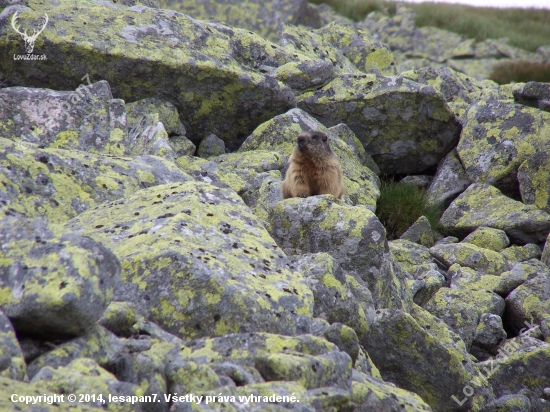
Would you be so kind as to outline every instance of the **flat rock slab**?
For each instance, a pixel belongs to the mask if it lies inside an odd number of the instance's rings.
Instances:
[[[405,173],[419,173],[435,164],[452,149],[458,140],[461,127],[442,95],[431,86],[423,85],[401,77],[384,77],[371,74],[362,75],[341,75],[320,89],[297,95],[298,107],[311,114],[328,128],[339,123],[345,123],[351,128],[383,173],[390,174]]]
[[[140,312],[169,332],[186,339],[260,330],[284,334],[307,333],[310,327],[313,304],[313,296],[301,275],[287,268],[289,261],[258,220],[234,192],[201,182],[189,182],[181,184],[164,185],[143,190],[121,200],[104,204],[69,221],[66,225],[109,246],[122,262],[121,282],[115,293],[115,300],[136,302]]]
[[[503,230],[511,241],[521,244],[532,243],[540,243],[544,241],[550,231],[550,215],[533,205],[527,205],[509,198],[504,195],[495,187],[485,184],[471,184],[459,197],[455,199],[442,215],[440,222],[444,229],[459,236],[466,235],[480,227],[485,226]]]
[[[39,149],[35,144],[18,141],[13,141],[0,137],[0,181],[0,216],[17,215],[29,217],[42,217],[52,222],[61,223],[101,203],[129,195],[140,189],[164,183],[191,181],[192,177],[179,170],[174,163],[152,156],[144,156],[133,158],[97,155],[79,151],[58,149]]]

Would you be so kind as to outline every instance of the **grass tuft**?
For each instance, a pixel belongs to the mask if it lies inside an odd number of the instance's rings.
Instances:
[[[520,62],[508,62],[496,66],[490,76],[490,79],[493,80],[499,84],[507,84],[513,82],[520,83],[525,83],[531,81],[550,83],[550,63]]]
[[[381,194],[378,200],[376,214],[379,219],[386,229],[386,233],[388,240],[398,239],[420,216],[425,216],[434,230],[439,230],[439,219],[442,212],[441,207],[435,207],[428,205],[426,190],[413,184],[403,184],[390,180],[382,183],[381,189]]]

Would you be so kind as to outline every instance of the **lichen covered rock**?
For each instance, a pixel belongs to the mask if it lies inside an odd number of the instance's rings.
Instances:
[[[123,100],[113,99],[109,85],[105,80],[91,84],[81,84],[74,92],[16,87],[0,89],[0,137],[38,144],[42,147],[80,150],[92,153],[103,153],[115,155],[128,154],[128,139],[126,113]],[[89,76],[83,83],[90,82]]]
[[[0,310],[0,376],[16,380],[26,380],[26,364],[18,341],[16,337],[15,331],[8,317]]]
[[[418,173],[435,164],[452,149],[458,140],[460,125],[446,103],[443,96],[430,86],[425,86],[401,77],[384,77],[373,74],[341,75],[320,89],[304,93],[297,97],[298,107],[311,114],[327,127],[344,122],[352,129],[383,173],[391,174],[402,173]]]
[[[407,276],[391,258],[383,227],[375,215],[365,208],[342,205],[330,195],[309,197],[305,199],[295,198],[285,200],[279,203],[270,211],[269,220],[273,237],[287,254],[298,254],[326,252],[336,259],[343,269],[351,272],[364,281],[371,292],[375,307],[394,307],[405,308],[410,307],[410,296],[405,287],[404,281]]]
[[[79,84],[84,73],[73,68],[85,67],[92,82],[99,79],[108,81],[115,97],[131,102],[154,96],[172,103],[177,107],[189,138],[193,141],[211,133],[223,136],[227,146],[234,151],[245,137],[260,123],[295,106],[295,99],[289,87],[248,67],[244,57],[246,44],[235,42],[220,29],[173,11],[143,7],[131,8],[106,2],[79,2],[63,1],[47,6],[38,0],[25,3],[30,7],[20,13],[20,17],[33,19],[47,12],[50,21],[35,44],[49,58],[27,65],[11,60],[3,60],[0,66],[1,72],[9,72],[14,86],[48,87],[55,89],[72,90]],[[21,46],[20,36],[6,23],[0,26],[0,47],[10,55],[17,54]],[[250,33],[248,39],[255,38],[257,43],[267,44],[265,54],[272,44]],[[84,20],[76,18],[68,19],[64,16],[86,16]],[[60,24],[64,27],[61,31],[56,29]],[[86,30],[81,30],[85,22]],[[144,49],[148,54],[144,59]]]
[[[448,230],[449,233],[463,236],[483,226],[495,228],[505,231],[510,240],[520,244],[543,242],[550,231],[550,215],[544,212],[533,205],[527,205],[509,198],[504,195],[496,188],[487,184],[473,184],[450,204],[441,217],[440,222],[444,230]]]
[[[0,138],[0,161],[3,167],[0,171],[0,181],[4,189],[0,193],[0,216],[19,215],[31,218],[42,217],[51,222],[61,223],[103,202],[129,195],[142,188],[164,183],[190,181],[191,177],[181,171],[172,163],[160,158],[149,156],[140,157],[135,159],[89,154],[83,152],[58,149],[38,149],[33,143],[13,142],[7,139]]]
[[[517,179],[516,174],[520,165],[538,150],[547,151],[550,138],[550,114],[536,109],[493,99],[484,99],[471,106],[465,116],[465,122],[457,148],[457,152],[469,178],[473,182],[486,183],[494,186],[507,193],[517,193]]]
[[[461,409],[450,397],[461,391],[463,386],[471,379],[471,373],[466,370],[463,363],[464,357],[453,351],[449,350],[433,336],[425,330],[409,315],[399,310],[378,310],[375,321],[368,335],[361,341],[375,363],[379,368],[383,378],[396,383],[401,387],[416,393],[436,411],[449,411],[466,410],[470,406],[466,402]]]
[[[459,265],[469,267],[483,274],[498,275],[505,271],[509,268],[507,260],[501,254],[489,249],[476,246],[476,245],[464,242],[455,244],[439,245],[434,246],[430,249],[430,253],[437,259],[449,267],[457,262]]]
[[[60,227],[41,220],[31,220],[11,217],[0,220],[0,243],[2,247],[0,254],[0,307],[13,323],[19,335],[46,338],[63,338],[82,335],[97,321],[111,300],[120,275],[120,263],[114,254],[96,241],[73,233]]]
[[[205,183],[189,182],[182,184],[163,185],[141,191],[132,196],[105,204],[68,222],[67,226],[110,247],[122,263],[121,283],[115,294],[115,300],[136,302],[139,312],[173,334],[187,338],[224,335],[228,333],[260,330],[286,334],[309,332],[313,298],[301,275],[287,268],[288,260],[257,219],[234,192]]]
[[[522,200],[525,204],[535,205],[540,209],[550,214],[550,182],[549,178],[550,168],[550,160],[547,151],[539,151],[526,159],[518,168],[517,178],[519,182],[519,187]]]

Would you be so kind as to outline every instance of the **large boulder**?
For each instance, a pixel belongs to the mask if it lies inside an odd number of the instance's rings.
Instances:
[[[121,281],[115,293],[115,300],[136,302],[139,312],[175,335],[186,338],[223,335],[229,333],[261,330],[284,334],[304,333],[310,330],[313,296],[300,274],[287,268],[288,260],[258,220],[234,192],[201,182],[188,182],[181,184],[162,185],[137,192],[133,195],[114,202],[108,202],[69,221],[67,227],[98,240],[112,249],[122,263]]]
[[[543,242],[550,231],[550,215],[533,205],[527,205],[509,198],[504,195],[496,188],[487,184],[471,184],[467,190],[454,200],[441,217],[440,222],[444,230],[461,237],[483,226],[504,230],[511,241],[521,244]]]
[[[461,126],[449,108],[443,96],[432,87],[420,84],[401,77],[384,77],[373,74],[360,74],[356,75],[341,75],[320,89],[297,95],[298,107],[311,114],[328,128],[339,123],[345,123],[352,129],[379,167],[382,172],[387,174],[406,173],[418,173],[434,165],[451,150],[458,140]]]
[[[4,189],[0,193],[0,216],[16,214],[32,218],[40,216],[52,222],[63,222],[106,201],[129,195],[140,189],[164,183],[191,181],[192,177],[179,170],[175,164],[154,156],[142,156],[135,159],[91,154],[79,151],[56,149],[38,149],[34,143],[16,142],[0,137],[0,160],[4,167],[0,169],[0,181]]]
[[[527,280],[511,292],[506,298],[505,324],[512,333],[516,333],[525,328],[526,324],[539,323],[545,319],[550,319],[550,273],[546,272],[541,272],[532,278]]]
[[[49,87],[54,89],[69,90],[76,88],[86,73],[92,81],[107,80],[111,86],[114,96],[129,102],[155,96],[174,104],[178,109],[189,138],[195,142],[211,133],[223,136],[229,149],[236,149],[242,140],[260,123],[295,106],[295,99],[289,87],[247,66],[247,44],[256,43],[265,55],[276,55],[281,48],[247,31],[241,34],[247,38],[230,37],[213,24],[203,23],[173,11],[143,7],[126,7],[98,0],[83,3],[66,0],[46,5],[39,0],[31,0],[19,15],[20,20],[37,19],[47,13],[50,21],[37,40],[35,48],[47,56],[45,60],[21,62],[6,58],[0,62],[0,69],[15,86]],[[21,53],[22,40],[10,25],[11,17],[16,8],[4,10],[0,24],[0,50],[10,56]],[[86,16],[85,21],[66,18],[73,15]]]
[[[17,87],[0,89],[0,123],[1,137],[39,144],[43,148],[58,148],[116,155],[128,154],[128,137],[124,102],[119,99],[113,99],[109,85],[105,80],[96,83],[82,85],[73,92],[66,91],[60,92],[51,90]]]
[[[460,407],[452,400],[451,396],[461,392],[462,388],[471,379],[471,373],[464,367],[469,363],[464,355],[454,350],[449,350],[434,336],[419,325],[412,316],[399,310],[377,310],[377,315],[370,331],[361,342],[379,369],[384,379],[394,382],[400,387],[415,392],[436,411],[453,411],[466,410],[470,405],[466,403]]]
[[[507,194],[517,195],[517,172],[520,165],[537,151],[547,152],[550,139],[550,114],[537,109],[503,101],[491,99],[484,99],[471,106],[465,115],[464,127],[457,148],[457,152],[470,181],[490,184],[500,189]]]
[[[299,198],[288,199],[277,204],[270,210],[269,219],[272,236],[287,254],[299,254],[325,252],[335,258],[343,269],[355,275],[365,282],[371,292],[375,308],[395,307],[409,309],[411,302],[410,292],[406,289],[405,280],[410,276],[401,269],[391,256],[385,234],[384,228],[374,213],[365,208],[339,204],[330,194],[303,199]]]
[[[282,25],[286,24],[301,25],[317,28],[321,26],[321,18],[319,12],[315,6],[310,4],[305,0],[285,0],[271,1],[249,0],[244,1],[236,0],[226,0],[222,2],[214,2],[207,0],[202,0],[190,2],[184,1],[166,0],[164,5],[168,8],[173,9],[197,19],[206,20],[212,19],[222,21],[228,25],[253,31],[263,37],[275,42],[278,38],[278,33]]]
[[[34,336],[44,338],[64,338],[81,335],[95,324],[111,300],[120,275],[120,263],[114,254],[96,241],[73,233],[60,227],[41,220],[31,220],[11,217],[0,220],[0,243],[2,247],[0,254],[0,287],[3,291],[0,300],[0,307],[13,323],[19,336]]]

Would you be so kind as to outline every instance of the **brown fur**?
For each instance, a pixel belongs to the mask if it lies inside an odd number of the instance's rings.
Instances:
[[[298,137],[296,146],[289,160],[289,167],[282,185],[282,195],[283,199],[294,197],[305,197],[323,194],[331,194],[340,199],[345,191],[342,172],[340,166],[331,149],[326,134],[319,132],[304,132]]]

